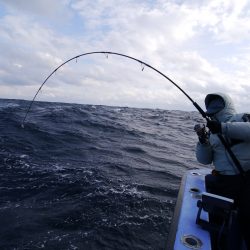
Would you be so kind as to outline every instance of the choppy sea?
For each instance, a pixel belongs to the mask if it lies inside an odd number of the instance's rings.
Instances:
[[[0,99],[0,249],[31,250],[41,249],[122,250],[161,250],[165,249],[181,178],[187,170],[200,167],[195,158],[196,137],[193,131],[194,124],[203,121],[197,112],[174,111],[155,109],[139,109],[135,108],[40,102],[35,102],[27,118],[24,128],[20,126],[29,102],[21,100],[8,100]]]

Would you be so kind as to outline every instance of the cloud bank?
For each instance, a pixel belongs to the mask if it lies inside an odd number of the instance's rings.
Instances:
[[[250,7],[247,0],[223,0],[159,1],[85,0],[40,0],[34,1],[16,0],[2,1],[0,3],[0,48],[1,52],[0,65],[0,88],[1,98],[8,98],[31,99],[40,85],[51,72],[64,61],[79,54],[94,51],[112,51],[129,55],[148,63],[167,75],[177,83],[197,102],[202,105],[205,94],[213,92],[226,92],[233,97],[239,111],[246,111],[250,105],[249,95],[250,85],[250,70],[248,66],[250,58]],[[172,109],[195,110],[182,93],[159,75],[147,68],[142,71],[138,63],[114,56],[93,55],[88,57],[83,57],[64,66],[50,79],[37,99],[41,100],[98,104]]]

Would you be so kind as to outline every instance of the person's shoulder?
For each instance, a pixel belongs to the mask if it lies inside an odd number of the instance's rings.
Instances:
[[[231,122],[250,122],[250,113],[240,113],[236,114],[232,117]]]
[[[250,122],[250,113],[244,113],[242,117],[242,120],[245,122]]]

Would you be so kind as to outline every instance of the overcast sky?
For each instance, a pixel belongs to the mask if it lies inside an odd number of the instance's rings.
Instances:
[[[65,61],[79,54],[94,51],[111,51],[125,54],[141,60],[151,65],[166,74],[182,88],[198,103],[203,107],[203,99],[207,93],[216,92],[228,93],[235,101],[237,109],[241,112],[250,111],[250,1],[242,0],[84,0],[0,0],[0,98],[32,99],[40,85],[53,70]],[[142,65],[122,57],[99,55],[85,56],[72,61],[63,67],[51,77],[37,97],[40,100],[137,107],[190,110],[195,110],[190,102],[179,90],[157,73],[146,67],[142,70]]]

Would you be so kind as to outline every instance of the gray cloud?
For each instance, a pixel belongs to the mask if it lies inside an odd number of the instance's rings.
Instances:
[[[234,1],[216,1],[160,1],[139,3],[134,1],[26,1],[22,0],[18,1],[0,1],[8,11],[0,19],[0,49],[1,53],[0,66],[0,89],[3,97],[15,98],[15,94],[12,90],[15,86],[17,98],[30,98],[45,78],[59,65],[64,61],[80,53],[99,50],[110,50],[134,56],[152,65],[168,75],[182,87],[199,102],[203,104],[203,99],[206,93],[217,91],[233,93],[234,98],[239,102],[241,109],[249,102],[247,96],[249,73],[248,65],[250,52],[245,44],[249,40],[248,24],[242,24],[248,20],[248,12],[244,9],[247,5],[245,1],[241,1],[237,6]],[[67,101],[87,103],[153,107],[194,109],[180,92],[160,76],[146,68],[142,73],[140,64],[110,55],[108,60],[102,55],[98,55],[79,59],[77,63],[73,61],[61,69],[50,80],[39,97],[46,100]],[[215,50],[219,51],[223,46],[222,42],[230,43],[233,49],[231,54],[223,53],[216,55]],[[57,22],[62,19],[67,20],[72,30],[70,36]],[[237,38],[243,38],[240,42],[233,39],[237,31]],[[221,10],[225,11],[225,15],[221,15]],[[209,49],[212,53],[203,53]],[[233,70],[223,71],[229,67]],[[237,30],[239,24],[243,25]],[[47,22],[47,17],[51,22]]]
[[[36,15],[41,17],[45,19],[45,18],[49,18],[51,22],[51,20],[55,21],[56,19],[60,19],[60,21],[71,17],[72,14],[69,7],[69,2],[71,1],[65,0],[60,0],[62,1],[54,0],[38,0],[34,1],[20,0],[7,0],[9,1],[0,0],[0,3],[4,5],[7,10],[12,14],[17,15],[26,14],[32,16]]]

